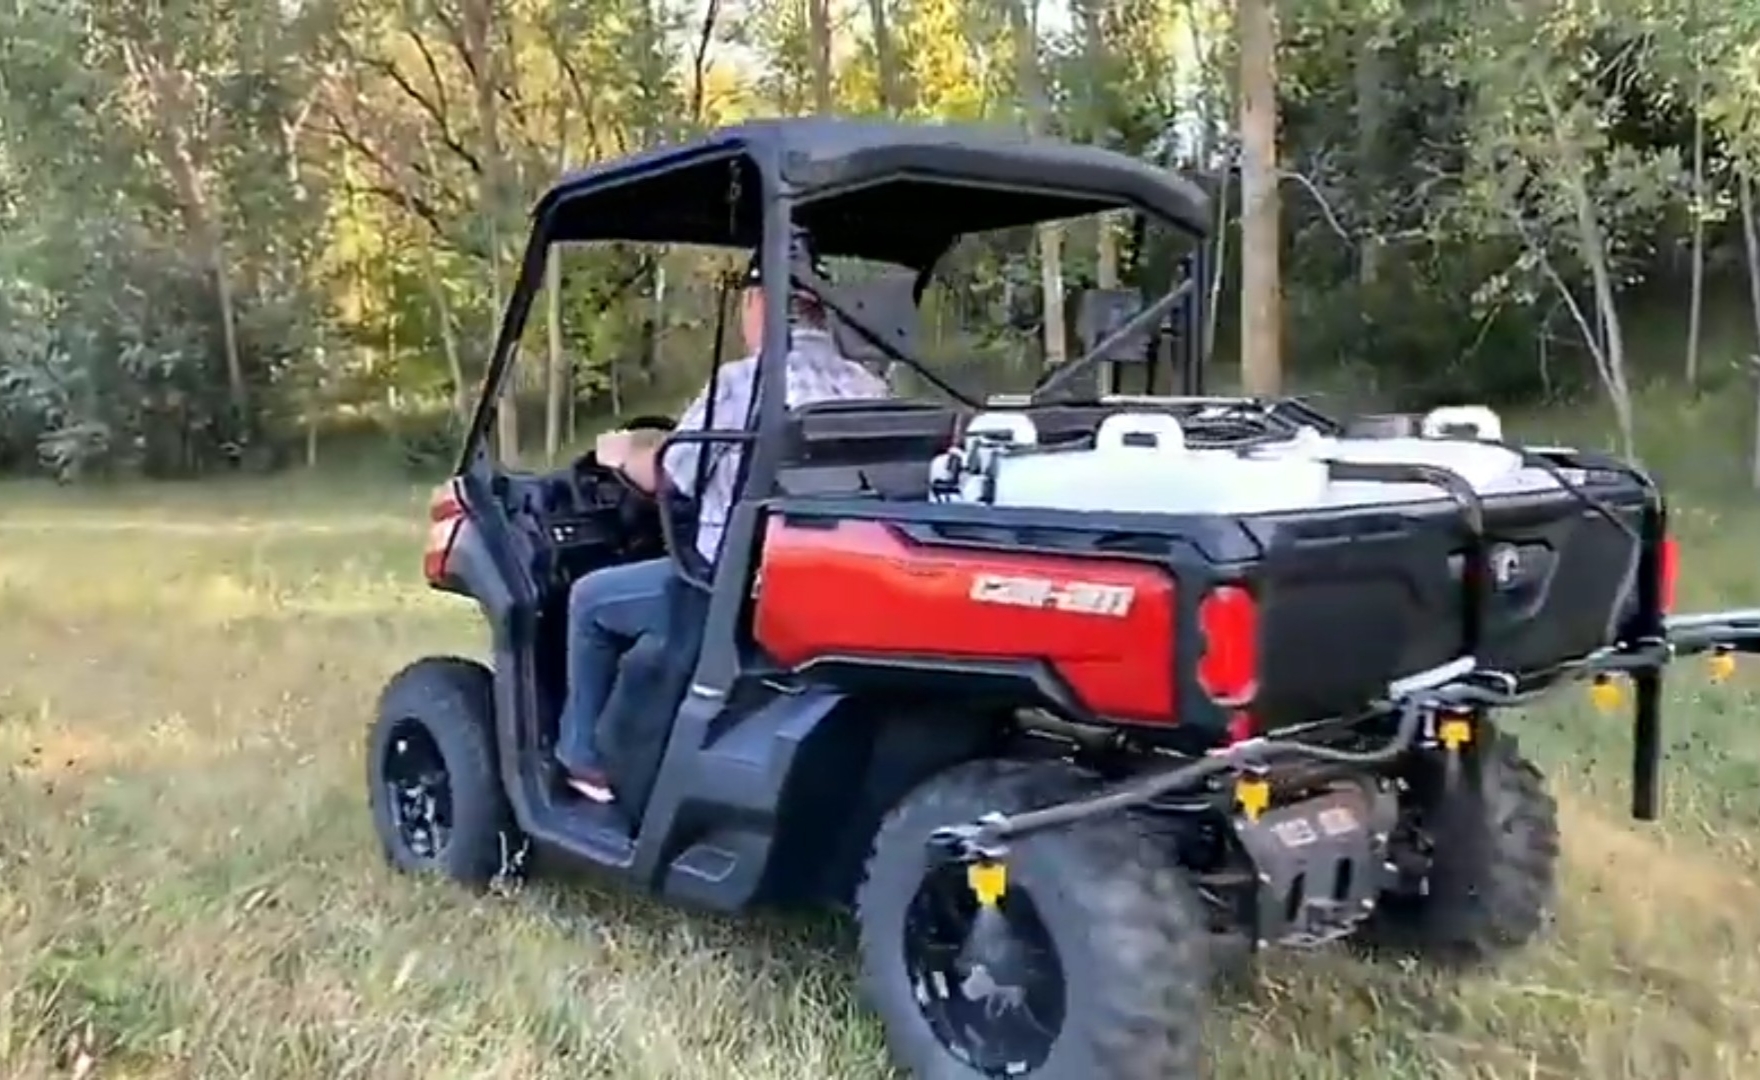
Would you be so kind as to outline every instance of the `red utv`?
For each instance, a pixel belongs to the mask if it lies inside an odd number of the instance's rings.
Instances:
[[[1670,619],[1672,559],[1662,496],[1638,469],[1591,454],[1510,446],[1482,408],[1342,422],[1294,402],[1202,395],[1202,241],[1212,214],[1202,190],[1167,172],[1105,149],[931,127],[808,119],[749,124],[565,177],[544,197],[461,461],[433,502],[425,571],[432,586],[476,601],[492,638],[494,664],[429,657],[397,674],[383,693],[367,759],[373,818],[395,865],[480,886],[523,870],[532,845],[610,872],[671,901],[727,911],[780,903],[852,906],[861,931],[861,987],[901,1065],[921,1076],[1192,1080],[1212,963],[1228,943],[1308,945],[1350,937],[1452,961],[1487,958],[1534,935],[1553,897],[1558,823],[1541,775],[1493,720],[1494,710],[1565,681],[1624,670],[1635,685],[1633,814],[1648,820],[1657,808],[1660,668],[1677,652],[1760,649],[1760,611]],[[493,461],[488,436],[551,243],[645,240],[761,249],[770,312],[792,287],[812,291],[836,317],[848,348],[909,366],[947,397],[787,408],[780,368],[790,330],[779,314],[766,327],[756,414],[669,438],[741,447],[742,493],[713,573],[690,560],[690,506],[642,494],[588,456],[553,475],[516,473]],[[1082,303],[1087,352],[1019,399],[972,400],[917,357],[908,317],[940,260],[960,236],[1108,210],[1183,231],[1197,248],[1152,302],[1139,289],[1095,292]],[[574,803],[553,767],[569,582],[592,568],[667,550],[680,563],[670,635],[632,650],[603,730],[629,822],[620,828]],[[787,256],[795,227],[809,229],[823,254],[875,260],[906,272],[905,287],[842,289]],[[1115,392],[1134,371],[1145,392]]]

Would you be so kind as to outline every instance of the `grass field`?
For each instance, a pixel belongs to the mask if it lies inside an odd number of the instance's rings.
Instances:
[[[847,930],[829,920],[720,920],[679,914],[591,883],[535,882],[518,897],[481,899],[391,875],[378,857],[363,799],[362,735],[378,686],[398,665],[427,652],[483,648],[467,605],[428,594],[418,583],[421,487],[390,483],[339,488],[290,478],[260,485],[161,486],[75,493],[0,484],[0,1074],[11,1076],[200,1077],[737,1077],[761,1080],[887,1077],[876,1032],[851,999]],[[1716,688],[1685,667],[1672,679],[1666,823],[1646,827],[1625,820],[1626,731],[1572,699],[1508,721],[1554,777],[1565,828],[1564,898],[1550,939],[1494,972],[1454,984],[1333,954],[1267,956],[1258,992],[1220,1006],[1212,1039],[1217,1078],[1555,1078],[1749,1080],[1760,1071],[1760,682],[1748,674]],[[1745,494],[1704,494],[1738,474],[1723,449],[1684,499],[1685,600],[1696,605],[1760,600],[1760,513]],[[1720,442],[1741,446],[1714,403],[1664,414],[1664,426],[1725,432]],[[1697,469],[1683,450],[1676,472]]]

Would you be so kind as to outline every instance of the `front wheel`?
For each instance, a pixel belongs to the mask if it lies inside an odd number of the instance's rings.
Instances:
[[[455,657],[422,659],[396,674],[381,694],[377,716],[367,739],[366,766],[369,798],[376,831],[388,861],[402,872],[439,875],[478,889],[522,870],[527,846],[517,828],[497,772],[494,745],[493,677],[483,665]]]
[[[1201,1031],[1207,998],[1206,929],[1198,902],[1169,856],[1145,838],[1128,817],[1115,815],[1087,824],[1041,833],[1013,843],[1007,862],[1008,889],[998,908],[981,913],[961,867],[930,867],[926,843],[932,831],[995,811],[1014,812],[1073,797],[1090,784],[1066,765],[979,761],[952,769],[919,786],[896,807],[879,829],[857,899],[863,997],[883,1022],[894,1059],[918,1077],[953,1080],[999,1077],[1091,1077],[1109,1080],[1193,1080],[1200,1075]]]

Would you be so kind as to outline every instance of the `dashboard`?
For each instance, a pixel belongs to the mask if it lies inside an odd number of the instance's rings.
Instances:
[[[666,550],[658,503],[652,495],[631,485],[616,470],[600,464],[590,450],[562,469],[540,474],[503,473],[494,487],[509,516],[531,545],[535,575],[540,585],[563,586],[586,573],[604,566],[663,556]],[[671,427],[670,421],[646,417],[645,427]]]

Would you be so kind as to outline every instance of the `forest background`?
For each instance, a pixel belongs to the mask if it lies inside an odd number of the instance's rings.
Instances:
[[[384,445],[418,466],[450,449],[473,397],[522,246],[531,200],[566,169],[756,116],[820,113],[998,124],[1112,146],[1195,176],[1217,197],[1221,254],[1214,344],[1222,378],[1241,355],[1242,309],[1269,327],[1258,387],[1331,387],[1404,406],[1466,396],[1512,406],[1591,396],[1627,427],[1631,386],[1664,377],[1702,391],[1736,384],[1760,334],[1753,191],[1760,171],[1760,6],[1749,0],[1562,0],[1556,3],[1281,0],[1274,64],[1251,15],[1269,7],[1190,0],[480,0],[380,4],[346,0],[8,0],[0,22],[0,470],[170,477],[323,461],[329,436],[352,432],[347,459]],[[550,457],[632,403],[667,408],[705,376],[713,300],[703,253],[621,248],[564,250],[532,324],[503,450]],[[956,352],[988,384],[1065,358],[1075,292],[1117,274],[1119,224],[1098,219],[985,238],[964,252],[928,317],[939,356]],[[1241,131],[1277,153],[1248,160],[1247,189],[1272,174],[1271,230],[1241,228]],[[1242,306],[1242,255],[1272,269],[1273,307]],[[1253,73],[1275,79],[1275,113],[1240,92]]]

